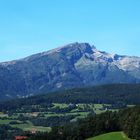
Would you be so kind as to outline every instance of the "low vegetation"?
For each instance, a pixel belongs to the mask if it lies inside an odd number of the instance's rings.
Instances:
[[[123,133],[125,132],[112,132],[104,134],[91,138],[87,139],[88,140],[131,140]]]
[[[50,131],[52,126],[61,126],[65,124],[70,122],[74,122],[78,119],[87,117],[90,114],[99,114],[104,112],[107,110],[117,111],[119,109],[111,109],[111,105],[107,104],[81,104],[83,103],[77,104],[70,104],[53,103],[45,107],[40,105],[28,106],[24,106],[21,108],[15,109],[11,109],[3,112],[0,116],[0,124],[7,124],[11,126],[11,127],[23,129],[21,130],[26,131],[33,131],[31,130],[40,131]]]

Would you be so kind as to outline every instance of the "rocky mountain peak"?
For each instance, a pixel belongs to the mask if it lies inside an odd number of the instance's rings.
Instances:
[[[73,42],[75,43],[71,43],[61,47],[59,47],[50,51],[47,52],[49,53],[60,52],[64,52],[62,53],[70,51],[75,51],[79,50],[84,53],[85,52],[90,53],[94,52],[92,51],[93,47],[89,45],[91,44],[87,43],[83,43]]]
[[[72,88],[82,86],[86,86],[103,84],[120,83],[140,83],[140,58],[136,57],[122,56],[114,54],[110,54],[106,52],[97,50],[95,46],[91,46],[90,44],[86,43],[81,43],[75,42],[52,50],[32,55],[28,57],[19,60],[2,63],[0,63],[0,98],[17,97],[23,97],[23,96],[54,91],[62,89]]]

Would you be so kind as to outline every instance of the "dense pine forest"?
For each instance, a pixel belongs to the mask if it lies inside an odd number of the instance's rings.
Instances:
[[[112,85],[108,85],[89,87],[85,88],[81,88],[66,90],[61,91],[52,93],[45,94],[29,97],[30,98],[17,99],[4,102],[0,102],[0,111],[5,110],[11,110],[23,107],[23,106],[34,105],[50,106],[52,102],[53,103],[86,103],[111,104],[121,106],[126,104],[139,105],[140,103],[140,84],[116,84]]]

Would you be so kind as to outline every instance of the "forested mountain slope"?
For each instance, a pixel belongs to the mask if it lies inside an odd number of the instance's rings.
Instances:
[[[98,86],[83,88],[77,88],[69,90],[67,90],[51,93],[40,95],[34,96],[27,98],[10,100],[5,102],[1,102],[0,105],[0,111],[4,110],[8,110],[20,108],[25,106],[38,105],[48,106],[49,105],[52,103],[71,103],[75,104],[80,103],[91,103],[98,104],[96,103],[105,104],[113,104],[118,106],[119,109],[119,105],[123,106],[124,105],[140,105],[140,86],[139,84],[135,85],[131,84],[121,84],[115,85],[117,84],[113,85],[106,85]]]

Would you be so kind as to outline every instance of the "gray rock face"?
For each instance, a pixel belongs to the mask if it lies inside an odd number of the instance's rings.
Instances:
[[[98,51],[94,46],[91,46],[87,43],[73,43],[62,47],[45,52],[33,55],[26,58],[15,61],[0,63],[0,99],[6,98],[27,96],[39,93],[44,93],[57,90],[76,87],[95,85],[99,84],[122,83],[140,83],[140,57],[133,57],[116,55],[112,55],[105,52]]]

